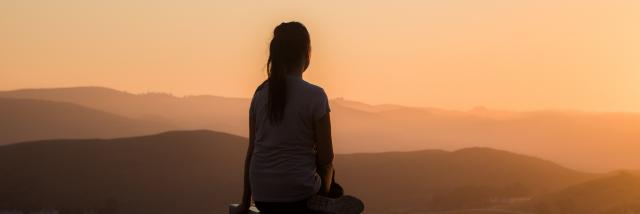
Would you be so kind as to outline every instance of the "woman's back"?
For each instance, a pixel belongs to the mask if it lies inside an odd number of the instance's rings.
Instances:
[[[314,128],[314,122],[330,111],[327,97],[323,89],[305,81],[300,76],[288,75],[286,79],[287,89],[287,98],[282,120],[277,123],[272,123],[269,119],[267,105],[269,85],[265,85],[256,91],[252,100],[250,111],[255,121],[255,134],[253,155],[250,167],[250,178],[254,201],[282,202],[301,200],[309,197],[317,193],[321,185],[321,180],[316,171],[316,156],[314,148],[315,143]]]
[[[237,214],[248,214],[252,196],[258,209],[266,214],[293,213],[306,213],[312,211],[352,214],[359,213],[364,209],[363,202],[353,197],[342,197],[343,189],[334,182],[333,151],[328,99],[323,89],[303,80],[301,75],[309,68],[311,47],[309,34],[305,26],[298,22],[289,22],[278,25],[274,30],[274,35],[269,47],[269,57],[266,65],[268,77],[255,93],[250,106],[249,129],[249,143],[245,160],[244,177],[244,188],[241,205],[237,209]]]

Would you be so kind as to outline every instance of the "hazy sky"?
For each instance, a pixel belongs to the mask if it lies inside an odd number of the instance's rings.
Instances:
[[[324,87],[330,97],[343,97],[375,104],[384,103],[464,109],[482,105],[492,108],[519,110],[548,109],[576,109],[594,111],[640,111],[640,0],[546,0],[336,1],[270,1],[217,1],[111,0],[107,1],[75,0],[0,0],[0,90],[23,88],[98,85],[134,92],[163,91],[178,95],[205,94],[239,97],[250,97],[256,85],[265,78],[264,68],[269,40],[273,28],[282,21],[298,20],[306,24],[311,33],[313,50],[311,66],[305,78]]]

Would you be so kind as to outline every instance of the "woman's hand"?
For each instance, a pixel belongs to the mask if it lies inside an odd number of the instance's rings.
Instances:
[[[250,203],[243,203],[239,205],[236,209],[234,214],[249,214],[250,212]]]

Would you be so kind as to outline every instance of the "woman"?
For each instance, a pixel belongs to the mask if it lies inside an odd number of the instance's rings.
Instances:
[[[281,23],[275,28],[270,46],[267,67],[268,79],[257,88],[251,103],[249,121],[249,145],[245,161],[244,190],[239,213],[248,213],[252,196],[256,206],[264,214],[299,213],[312,213],[312,210],[331,213],[360,213],[364,208],[362,202],[352,196],[342,196],[342,188],[333,182],[334,171],[332,166],[333,156],[328,99],[323,89],[307,82],[302,79],[303,72],[308,68],[310,61],[310,36],[305,26],[298,22]]]

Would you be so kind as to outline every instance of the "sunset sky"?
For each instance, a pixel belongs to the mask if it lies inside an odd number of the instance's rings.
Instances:
[[[640,111],[640,0],[511,0],[319,1],[222,1],[202,0],[180,1],[152,0],[121,0],[99,1],[75,0],[0,0],[0,90],[27,88],[83,86],[104,86],[137,93],[150,91],[169,92],[178,95],[208,94],[235,97],[250,97],[254,89],[264,78],[268,44],[273,28],[281,22],[295,20],[303,22],[310,29],[313,49],[311,66],[305,75],[306,79],[325,88],[330,97],[342,97],[374,104],[389,103],[465,110],[480,105],[490,108],[513,110],[568,109],[591,111]]]

